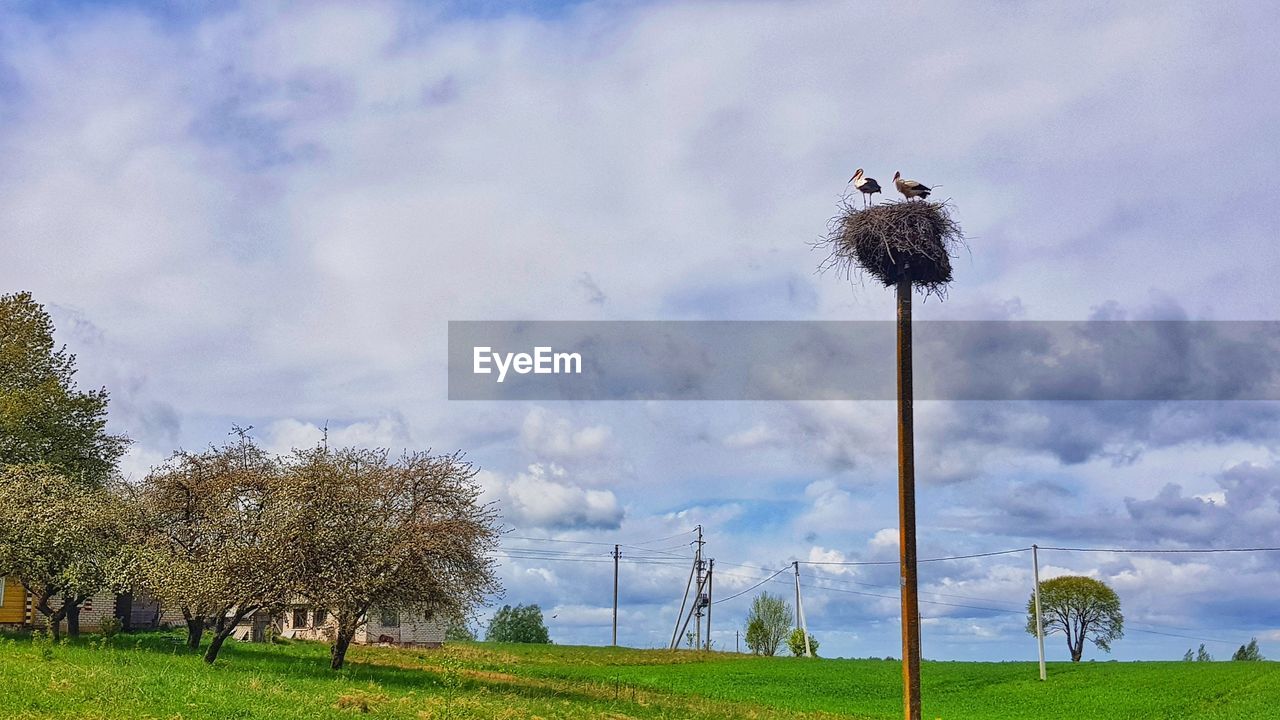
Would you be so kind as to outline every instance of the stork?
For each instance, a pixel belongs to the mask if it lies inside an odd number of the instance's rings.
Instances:
[[[931,188],[920,183],[914,180],[909,180],[901,179],[901,172],[895,172],[894,179],[894,183],[897,190],[908,200],[916,198],[926,199],[932,192]]]
[[[868,199],[871,195],[881,192],[881,187],[875,179],[864,176],[864,172],[862,168],[858,168],[850,181],[854,184],[855,188],[863,194],[864,200],[864,208],[868,207]]]

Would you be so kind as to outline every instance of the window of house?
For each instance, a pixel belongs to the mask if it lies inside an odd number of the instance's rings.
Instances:
[[[324,625],[327,619],[327,610],[320,608],[316,608],[313,615],[314,624],[318,627]]]
[[[298,607],[293,610],[292,626],[297,628],[306,626],[307,615],[307,611],[305,607]]]
[[[392,608],[383,608],[381,611],[380,625],[384,627],[399,627],[399,616],[398,611]]]

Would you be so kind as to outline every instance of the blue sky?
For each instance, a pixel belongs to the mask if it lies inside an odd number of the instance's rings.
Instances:
[[[856,166],[887,185],[895,170],[942,187],[971,237],[948,301],[917,306],[924,319],[1276,319],[1277,211],[1267,190],[1280,172],[1273,132],[1280,118],[1275,15],[1265,3],[938,4],[729,3],[192,3],[174,11],[154,3],[0,5],[0,288],[30,290],[54,312],[62,337],[80,356],[83,383],[111,388],[114,426],[137,441],[123,469],[136,477],[172,450],[221,441],[232,423],[251,426],[273,448],[314,443],[326,421],[339,443],[468,451],[513,535],[575,542],[508,540],[508,546],[587,553],[573,560],[521,557],[503,562],[506,602],[541,602],[557,642],[607,642],[610,564],[594,542],[640,544],[681,555],[675,535],[702,523],[726,598],[793,560],[876,561],[896,556],[893,411],[891,403],[448,403],[443,362],[449,319],[889,319],[892,299],[881,288],[814,272],[822,258],[812,250]],[[1165,547],[1280,545],[1279,416],[1275,403],[935,403],[918,407],[921,555],[942,556],[1030,546]],[[1133,629],[1110,657],[1173,659],[1204,637],[1219,657],[1256,634],[1265,654],[1280,654],[1280,557],[1055,554],[1041,557],[1045,574],[1092,573],[1118,589]],[[925,656],[946,659],[1031,659],[1035,649],[1017,612],[1030,590],[1030,560],[1021,554],[930,565],[924,571]],[[807,566],[806,611],[829,655],[897,654],[892,567]],[[668,639],[686,570],[671,564],[624,564],[622,641],[646,647]],[[716,607],[716,643],[730,647],[748,596]]]

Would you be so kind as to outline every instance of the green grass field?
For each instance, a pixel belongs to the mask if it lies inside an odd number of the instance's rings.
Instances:
[[[353,648],[348,668],[339,674],[327,670],[327,647],[311,643],[266,646],[231,643],[216,666],[210,667],[181,647],[178,635],[158,633],[117,637],[107,646],[92,638],[44,650],[21,635],[0,638],[0,718],[212,718],[341,718],[359,716],[424,720],[435,718],[899,718],[899,664],[876,660],[811,660],[579,647],[460,644],[440,650]],[[949,720],[1015,719],[1064,720],[1232,718],[1280,718],[1280,663],[1115,663],[1051,664],[1048,683],[1036,682],[1034,663],[932,663],[923,665],[925,717]]]

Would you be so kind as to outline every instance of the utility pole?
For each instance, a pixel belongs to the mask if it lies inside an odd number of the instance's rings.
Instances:
[[[712,651],[712,583],[716,576],[716,560],[713,556],[710,564],[710,568],[707,569],[707,652]]]
[[[689,592],[696,568],[696,559],[694,563],[691,567],[691,569],[682,600],[681,606],[677,616],[670,647],[671,651],[677,649],[678,645],[678,637],[681,630],[681,622],[684,617],[684,611],[688,598]]]
[[[612,645],[617,647],[617,629],[619,597],[619,562],[621,554],[619,545],[616,544],[613,552],[614,568],[613,599],[612,628]]]
[[[809,635],[807,631],[807,623],[804,615],[800,587],[800,577],[798,565],[798,561],[793,561],[793,565],[795,580],[796,610],[796,625],[802,632],[804,640],[805,652],[805,657],[812,657],[812,653],[809,640]]]
[[[705,573],[706,565],[702,554],[704,542],[702,538],[702,528],[699,524],[696,528],[697,534],[696,566],[698,580],[697,585],[698,589],[693,606],[693,611],[696,618],[695,627],[695,648],[700,648],[702,644],[702,620],[705,601],[705,595],[702,590],[706,582],[706,577]]]
[[[676,650],[679,646],[680,637],[696,614],[699,620],[699,631],[700,633],[701,609],[700,603],[704,583],[702,553],[704,542],[702,538],[702,526],[698,525],[695,529],[697,534],[695,556],[687,583],[681,606],[676,621],[670,646],[670,650]],[[685,616],[685,607],[689,600],[689,591],[696,576],[698,580],[691,605],[689,603],[689,615]],[[700,646],[700,634],[697,642]]]
[[[740,631],[735,629],[735,653],[740,655]]]
[[[897,387],[899,464],[900,592],[901,597],[904,720],[922,720],[920,666],[921,651],[917,573],[916,525],[913,426],[912,339],[911,321],[912,305],[912,287],[909,268],[905,267],[897,283]]]
[[[1041,681],[1046,681],[1046,670],[1044,644],[1043,623],[1041,613],[1040,588],[1040,582],[1038,564],[1038,546],[1033,544],[1032,548],[1033,554],[1033,576],[1034,586],[1033,590],[1036,630],[1039,660],[1039,676]]]

